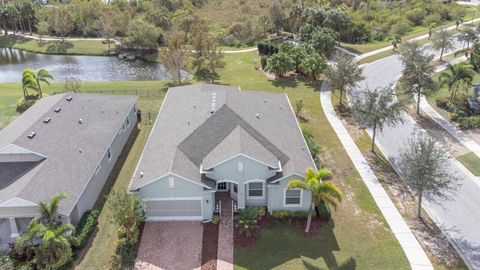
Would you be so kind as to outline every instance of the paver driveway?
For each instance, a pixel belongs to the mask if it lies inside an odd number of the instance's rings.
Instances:
[[[203,228],[201,222],[186,222],[177,221],[173,222],[146,222],[135,265],[135,269],[146,269],[150,270],[157,269],[168,269],[183,270],[200,269],[201,265],[202,238]]]

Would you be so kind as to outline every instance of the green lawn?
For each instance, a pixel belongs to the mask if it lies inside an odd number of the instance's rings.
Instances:
[[[66,42],[56,41],[40,41],[11,35],[7,37],[0,35],[0,47],[13,48],[37,53],[56,54],[83,55],[108,55],[108,49],[107,45],[98,40],[65,41]],[[112,52],[114,46],[112,44]]]
[[[464,165],[470,172],[476,176],[480,176],[480,158],[477,157],[474,153],[470,152],[470,153],[465,154],[458,157],[456,159]]]

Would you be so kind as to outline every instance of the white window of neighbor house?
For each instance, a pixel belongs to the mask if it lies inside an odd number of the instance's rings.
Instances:
[[[238,168],[238,173],[243,173],[244,169],[244,163],[242,162],[238,162],[238,166],[237,170]]]
[[[169,177],[169,188],[175,188],[175,180],[173,176]]]

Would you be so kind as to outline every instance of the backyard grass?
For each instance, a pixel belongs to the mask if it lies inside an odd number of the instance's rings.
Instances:
[[[57,41],[42,41],[10,35],[8,37],[0,36],[0,47],[19,49],[35,53],[77,55],[108,55],[108,47],[99,40],[87,40],[63,41],[65,42]],[[114,49],[114,45],[111,45],[111,52]]]
[[[458,157],[456,159],[464,165],[470,172],[476,176],[480,176],[480,158],[477,156],[472,152],[465,154]]]
[[[220,76],[220,83],[239,85],[242,90],[260,90],[287,94],[291,102],[300,97],[304,100],[304,114],[308,121],[301,124],[302,128],[310,129],[324,152],[321,157],[323,165],[331,169],[335,177],[334,181],[341,187],[345,196],[345,200],[334,214],[333,221],[323,228],[319,235],[314,237],[304,237],[295,227],[286,225],[263,230],[258,245],[248,248],[235,250],[234,263],[236,269],[252,268],[257,269],[277,269],[328,268],[335,264],[353,266],[359,269],[408,269],[409,265],[402,249],[393,235],[363,182],[354,167],[333,130],[326,119],[321,106],[318,91],[320,83],[306,81],[302,78],[293,78],[277,80],[268,80],[262,72],[254,68],[260,64],[258,54],[253,53],[233,54],[225,55],[225,67],[219,70]]]

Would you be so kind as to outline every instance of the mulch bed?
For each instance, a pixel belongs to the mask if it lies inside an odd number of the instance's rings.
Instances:
[[[218,240],[218,234],[219,226],[212,223],[204,223],[203,226],[202,252],[202,263],[201,270],[217,270],[217,262]]]
[[[308,234],[304,232],[307,220],[308,219],[293,219],[295,218],[281,220],[275,219],[272,215],[267,215],[260,220],[258,224],[260,227],[252,231],[250,236],[248,239],[238,228],[234,227],[234,248],[244,248],[253,246],[257,243],[260,238],[260,233],[262,229],[270,227],[275,223],[281,223],[290,225],[295,227],[302,232],[305,236],[317,236],[321,232],[321,228],[325,225],[327,221],[320,220],[314,216],[311,223],[310,230]]]

